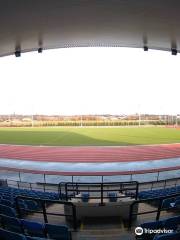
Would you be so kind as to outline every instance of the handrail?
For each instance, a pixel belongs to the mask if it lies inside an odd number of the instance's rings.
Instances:
[[[153,213],[157,213],[156,217],[156,221],[158,221],[160,217],[161,211],[167,210],[167,208],[162,208],[163,202],[163,200],[176,197],[179,196],[180,196],[180,193],[175,193],[177,194],[174,194],[166,196],[152,198],[139,200],[134,201],[130,206],[129,215],[129,229],[131,229],[132,225],[133,216],[136,216],[146,214]],[[157,210],[148,211],[144,212],[137,213],[133,213],[134,207],[136,205],[140,203],[144,203],[148,202],[148,203],[152,201],[158,201],[158,203]]]
[[[27,182],[12,180],[8,180],[6,179],[7,185],[9,186],[21,188],[28,188],[32,190],[37,190],[50,191],[61,193],[61,187],[63,187],[59,184],[64,184],[67,182],[62,182],[58,184],[52,184],[47,182],[45,183],[35,183]],[[168,179],[145,182],[140,182],[139,185],[139,189],[140,191],[145,190],[151,190],[158,187],[159,188],[165,188],[168,186],[177,186],[175,185],[180,184],[180,177],[178,177],[174,178]],[[24,184],[28,186],[21,186],[19,185]],[[42,185],[42,187],[38,187],[38,185]],[[11,182],[13,183],[13,182],[17,184],[11,184]],[[107,182],[102,182],[105,183],[109,183]],[[50,186],[53,185],[54,187]],[[158,185],[161,184],[161,186]],[[167,184],[170,183],[172,184]],[[145,186],[144,188],[142,187]],[[98,183],[100,183],[99,181]],[[93,184],[92,182],[91,184]],[[179,180],[179,183],[178,182]]]
[[[155,183],[159,182],[159,183],[161,182],[174,180],[177,181],[175,180],[180,180],[180,177],[174,177],[176,178],[163,179],[159,180],[155,180],[147,182],[139,182],[140,185],[145,185],[149,183]],[[46,183],[42,182],[38,183],[27,182],[25,181],[21,181],[9,179],[6,179],[4,180],[9,181],[18,183],[31,184],[29,185],[38,184],[44,185],[42,184],[49,185],[58,185],[54,183],[55,184],[50,183]],[[65,182],[59,182],[63,184],[63,183],[67,183]],[[135,181],[130,181],[133,182],[137,182]],[[107,183],[109,182],[105,182],[103,183]],[[85,182],[88,183],[90,182]],[[96,182],[99,183],[101,182]],[[115,183],[117,182],[112,182]],[[114,176],[113,174],[112,176]],[[125,182],[124,180],[123,182]],[[81,183],[80,181],[79,183]],[[109,183],[111,183],[110,181]],[[93,184],[92,182],[91,184]]]
[[[75,205],[71,202],[62,201],[56,200],[51,200],[45,199],[35,198],[24,196],[18,195],[20,196],[16,196],[15,201],[17,211],[19,219],[20,218],[22,217],[20,205],[19,207],[19,199],[27,200],[31,200],[40,203],[42,207],[42,212],[28,209],[21,209],[24,211],[34,213],[42,213],[44,218],[44,222],[47,223],[48,223],[48,220],[47,215],[55,216],[59,216],[72,217],[73,222],[73,226],[74,230],[77,230],[77,224],[76,209]],[[60,214],[49,212],[47,214],[46,207],[46,203],[54,204],[58,204],[65,205],[72,207],[72,214],[63,214],[65,213]]]
[[[158,169],[150,170],[152,169],[146,170],[137,171],[119,172],[109,172],[108,174],[88,173],[90,174],[84,173],[77,173],[71,172],[73,173],[67,172],[69,173],[60,172],[57,174],[55,173],[57,172],[48,173],[50,172],[38,172],[30,170],[24,169],[17,169],[5,167],[1,167],[2,172],[4,170],[10,172],[17,173],[17,178],[19,178],[19,182],[22,182],[22,174],[30,173],[33,174],[42,174],[44,181],[41,183],[46,183],[47,181],[47,179],[46,179],[48,175],[57,175],[64,177],[68,177],[72,179],[72,183],[73,182],[75,177],[101,177],[101,180],[98,182],[104,182],[104,177],[110,177],[123,176],[127,176],[129,177],[129,181],[132,181],[133,180],[133,176],[142,176],[149,173],[149,174],[154,173],[153,178],[157,178],[155,179],[149,179],[149,182],[153,182],[160,181],[161,173],[176,171],[179,171],[180,170],[180,166],[178,167],[168,168]],[[149,183],[147,182],[140,182],[143,183]],[[171,179],[172,177],[171,178],[167,178],[167,179]],[[179,178],[180,176],[176,177]]]
[[[91,192],[95,193],[95,192],[100,194],[100,196],[91,196],[88,198],[93,199],[100,199],[101,201],[101,205],[105,204],[104,203],[104,199],[108,199],[110,197],[105,197],[104,194],[104,192],[108,192],[112,191],[116,192],[131,191],[135,191],[134,196],[136,200],[138,196],[139,184],[137,181],[132,181],[134,182],[118,182],[98,183],[82,183],[72,182],[74,183],[68,182],[64,184],[65,192],[64,191],[66,200],[67,202],[69,198],[69,193],[73,192],[73,198],[82,198],[75,195],[79,194],[77,193],[84,192]],[[115,197],[112,198],[119,198],[128,197],[126,196],[119,196]],[[98,189],[90,189],[91,186],[91,188],[95,187]],[[59,186],[62,187],[62,183],[60,183]],[[62,195],[62,188],[60,191]],[[110,190],[109,187],[113,187]],[[81,187],[86,187],[82,189],[81,188]],[[107,188],[108,186],[108,189],[105,188]]]
[[[180,170],[180,166],[175,166],[173,167],[157,168],[141,170],[127,171],[120,171],[114,172],[116,171],[110,172],[85,172],[87,171],[81,172],[73,172],[53,171],[37,170],[27,169],[21,168],[23,169],[8,167],[1,167],[1,170],[12,171],[10,172],[15,172],[19,173],[19,172],[35,174],[47,175],[68,176],[102,176],[100,177],[107,176],[116,176],[127,175],[131,176],[134,175],[138,175],[152,173],[157,173],[157,178],[159,178],[159,173],[164,172],[179,170]]]

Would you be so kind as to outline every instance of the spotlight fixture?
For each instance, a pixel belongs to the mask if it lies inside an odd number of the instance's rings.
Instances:
[[[38,49],[38,53],[42,53],[43,49],[44,48],[40,47]]]
[[[177,55],[177,49],[173,48],[171,50],[172,55]]]
[[[16,50],[15,52],[15,56],[18,57],[22,56],[21,55],[21,51],[20,50]]]
[[[144,51],[148,51],[148,47],[146,46],[144,46]]]

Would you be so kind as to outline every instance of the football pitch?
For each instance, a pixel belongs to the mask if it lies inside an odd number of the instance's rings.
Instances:
[[[98,127],[90,128],[55,128],[51,127],[43,128],[30,128],[0,128],[0,144],[6,144],[29,145],[69,146],[115,146],[138,145],[158,144],[175,143],[180,143],[180,131],[174,128],[154,127],[149,127],[109,128],[96,128]]]

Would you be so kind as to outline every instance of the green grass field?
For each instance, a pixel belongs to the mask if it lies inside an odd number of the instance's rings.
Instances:
[[[180,142],[180,130],[172,128],[150,127],[135,128],[130,128],[0,128],[0,144],[11,144],[34,145],[40,145],[73,146],[110,146],[131,145],[154,144],[172,143],[176,143]]]

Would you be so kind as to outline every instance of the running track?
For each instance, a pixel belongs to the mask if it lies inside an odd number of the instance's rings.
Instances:
[[[14,159],[19,160],[41,161],[48,162],[103,162],[131,162],[135,161],[156,160],[174,158],[180,157],[180,144],[165,144],[163,145],[136,146],[105,147],[64,147],[30,146],[6,145],[0,145],[0,158]]]

